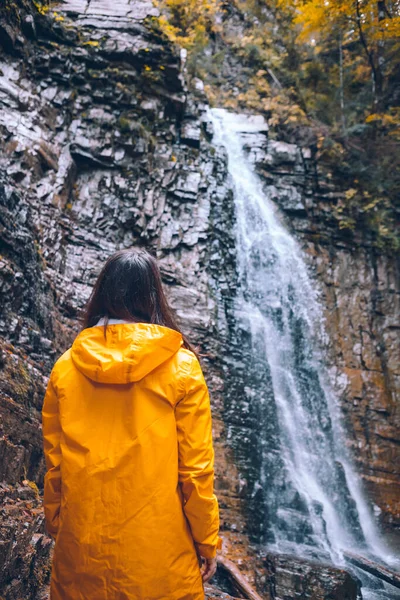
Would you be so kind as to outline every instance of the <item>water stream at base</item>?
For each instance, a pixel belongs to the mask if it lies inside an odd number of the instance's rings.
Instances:
[[[283,224],[276,207],[263,190],[263,185],[243,149],[243,135],[249,132],[246,117],[221,109],[212,109],[209,114],[215,130],[213,144],[224,146],[228,159],[229,182],[233,191],[236,222],[236,247],[239,282],[234,305],[235,324],[247,335],[249,350],[245,370],[246,394],[231,401],[231,410],[241,410],[250,403],[257,404],[257,478],[253,490],[262,489],[265,526],[264,541],[269,548],[281,552],[330,560],[337,565],[344,565],[343,552],[347,550],[394,567],[396,562],[381,539],[370,508],[363,495],[360,482],[347,455],[337,399],[330,384],[323,358],[323,315],[315,285],[310,276],[299,245]],[[396,598],[394,587],[382,588],[376,597],[370,578],[358,573],[363,582],[363,598]]]

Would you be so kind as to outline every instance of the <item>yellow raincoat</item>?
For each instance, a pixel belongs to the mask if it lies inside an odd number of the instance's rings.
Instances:
[[[46,393],[42,413],[45,457],[48,470],[45,477],[44,504],[47,529],[56,538],[51,581],[51,600],[203,600],[204,596],[197,554],[212,558],[220,545],[218,503],[213,491],[213,454],[209,395],[199,362],[193,353],[183,347],[181,334],[167,327],[143,323],[118,323],[108,325],[106,340],[102,325],[84,329],[53,367]]]

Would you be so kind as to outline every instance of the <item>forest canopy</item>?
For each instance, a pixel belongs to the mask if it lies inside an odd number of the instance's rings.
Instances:
[[[158,5],[163,9],[158,25],[169,37],[189,50],[188,67],[192,75],[202,78],[211,103],[238,109],[248,109],[262,113],[268,118],[273,134],[289,141],[316,146],[315,159],[327,169],[343,193],[342,199],[333,204],[331,209],[340,229],[360,231],[376,245],[393,251],[400,247],[397,231],[399,214],[400,178],[400,0],[235,0],[227,2],[220,0],[161,0]]]

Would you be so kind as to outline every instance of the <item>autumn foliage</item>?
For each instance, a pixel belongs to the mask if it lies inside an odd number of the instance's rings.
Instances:
[[[158,20],[160,26],[170,39],[176,42],[183,47],[188,49],[199,48],[204,48],[208,41],[210,32],[217,30],[217,14],[221,7],[219,0],[154,0],[156,5],[166,9],[166,14],[162,14]]]
[[[272,135],[303,145],[312,143],[318,163],[328,171],[338,188],[343,190],[342,200],[332,205],[332,214],[341,229],[362,231],[372,244],[396,251],[400,246],[397,230],[399,213],[400,179],[400,0],[197,0],[159,0],[164,10],[160,23],[166,34],[189,50],[190,66],[193,74],[203,79],[211,103],[238,110],[247,109],[262,113],[268,118]]]

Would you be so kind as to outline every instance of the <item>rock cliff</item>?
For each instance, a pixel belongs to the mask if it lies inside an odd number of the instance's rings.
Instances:
[[[227,358],[241,359],[230,346],[230,311],[236,277],[232,197],[226,178],[226,156],[213,147],[206,100],[199,80],[186,87],[184,56],[157,29],[157,10],[147,1],[110,3],[93,0],[69,0],[47,11],[22,0],[17,4],[7,1],[0,13],[0,224],[1,355],[0,404],[1,507],[0,512],[0,594],[10,600],[41,597],[49,566],[50,539],[45,536],[39,495],[44,469],[41,451],[40,409],[48,374],[57,356],[69,345],[79,329],[78,316],[104,260],[117,249],[139,244],[157,254],[168,295],[187,335],[199,345],[213,403],[217,485],[227,551],[241,563],[242,570],[265,597],[279,598],[271,586],[286,568],[280,559],[257,559],[246,535],[246,501],[250,492],[242,471],[252,459],[239,444],[227,444],[226,427],[230,428],[229,399],[223,397]],[[323,199],[334,192],[308,150],[268,139],[262,130],[249,142],[249,151],[265,181],[266,191],[274,197],[308,253],[325,305],[332,375],[340,392],[354,455],[383,524],[392,532],[399,519],[398,437],[395,402],[399,382],[396,338],[399,291],[398,274],[393,260],[360,243],[356,248],[332,230]],[[357,585],[332,569],[336,598],[355,598]],[[333,591],[321,585],[312,598],[327,598]]]

